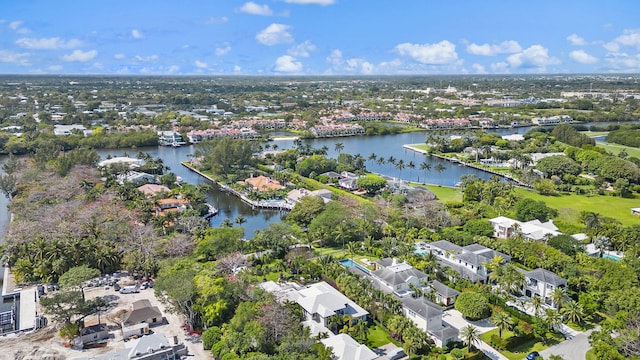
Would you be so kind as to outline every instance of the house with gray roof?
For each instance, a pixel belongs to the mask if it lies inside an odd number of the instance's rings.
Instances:
[[[454,304],[456,299],[460,292],[434,279],[430,284],[430,291],[435,292],[435,299],[436,303],[442,304],[445,306],[449,306]]]
[[[473,244],[463,247],[461,247],[445,240],[441,240],[435,242],[429,243],[427,249],[436,256],[441,265],[451,267],[460,274],[460,276],[474,282],[478,282],[487,283],[489,272],[484,264],[491,262],[494,258],[499,257],[502,259],[502,263],[506,263],[511,261],[511,257],[507,255],[479,244]]]
[[[385,258],[375,262],[375,269],[371,274],[374,280],[389,291],[394,293],[398,298],[413,294],[413,288],[423,288],[428,280],[428,275],[421,271],[404,262],[400,263],[394,258]]]
[[[521,271],[524,272],[526,284],[523,289],[524,295],[530,298],[533,298],[538,295],[548,306],[556,307],[558,305],[554,303],[552,295],[556,288],[566,289],[568,283],[567,279],[561,278],[553,272],[542,268],[538,268],[530,271]]]
[[[154,333],[124,343],[125,348],[104,354],[92,356],[85,356],[74,359],[77,360],[112,360],[116,359],[123,360],[166,360],[181,359],[188,354],[188,349],[184,344],[175,342],[172,344],[167,340],[166,336],[160,333]]]
[[[146,323],[150,325],[154,325],[159,324],[164,322],[163,316],[161,312],[157,306],[152,306],[149,300],[143,299],[144,300],[139,300],[132,303],[131,311],[128,316],[124,322],[125,325],[128,326],[134,325],[142,323]]]
[[[418,328],[426,332],[434,341],[436,346],[440,347],[448,344],[448,343],[457,341],[458,337],[458,330],[443,321],[442,318],[443,311],[441,307],[423,297],[419,298],[407,297],[402,299],[402,310],[404,315],[413,321]]]

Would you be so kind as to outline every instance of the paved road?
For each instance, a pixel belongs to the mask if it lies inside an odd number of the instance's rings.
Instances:
[[[588,340],[590,333],[597,329],[593,329],[579,334],[570,339],[548,348],[540,352],[540,354],[543,358],[547,358],[551,355],[561,355],[566,360],[584,360],[587,352],[591,347]]]
[[[496,328],[496,326],[486,319],[472,322],[465,320],[460,312],[456,310],[449,310],[444,312],[442,320],[459,330],[469,325],[472,325],[477,328],[479,333],[481,334]],[[480,340],[475,346],[493,360],[509,360],[495,349],[488,344]]]

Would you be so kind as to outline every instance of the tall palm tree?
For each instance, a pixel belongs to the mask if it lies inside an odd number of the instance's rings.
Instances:
[[[447,168],[443,165],[444,164],[438,163],[434,168],[434,170],[438,172],[439,174]]]
[[[548,327],[549,330],[553,330],[556,327],[561,324],[562,320],[562,317],[559,312],[553,309],[547,308],[546,308],[544,312],[543,318]]]
[[[542,310],[543,304],[542,300],[540,296],[534,296],[532,300],[531,299],[531,304],[533,308],[535,317],[536,316],[539,316]]]
[[[386,162],[385,158],[381,156],[377,158],[376,163],[379,165],[384,165]]]
[[[572,300],[565,303],[563,308],[561,312],[565,317],[568,320],[575,323],[580,323],[584,320],[585,316],[585,311],[583,305],[575,301]]]
[[[472,325],[468,325],[467,327],[461,329],[461,331],[460,335],[466,344],[468,348],[468,351],[471,351],[472,346],[480,341],[480,335],[479,331],[476,327]]]
[[[504,311],[495,311],[491,319],[494,324],[498,327],[499,331],[499,336],[501,339],[503,330],[510,330],[513,325],[513,321],[510,315]]]
[[[386,161],[388,164],[395,165],[396,163],[396,158],[392,156],[389,156]]]
[[[416,164],[412,161],[409,161],[407,165],[407,166],[410,170],[410,178],[412,174],[412,171],[416,168]]]
[[[377,155],[375,153],[371,153],[368,158],[368,160],[372,161],[376,161],[377,159]]]
[[[424,161],[420,164],[420,168],[418,169],[425,171],[425,179],[426,181],[427,174],[431,169],[431,164],[425,161]],[[418,181],[419,183],[419,179],[418,177]]]
[[[397,161],[396,166],[395,164],[396,169],[400,171],[400,177],[402,177],[402,171],[404,170],[405,166],[404,160],[401,159]]]
[[[562,307],[566,300],[566,294],[563,288],[557,287],[553,290],[552,296],[551,294],[551,299],[554,305],[558,310]]]
[[[344,147],[343,143],[339,142],[336,142],[334,146],[334,150],[339,153],[342,153],[343,149],[344,151]]]

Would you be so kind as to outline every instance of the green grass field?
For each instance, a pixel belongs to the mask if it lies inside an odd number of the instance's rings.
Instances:
[[[640,148],[626,146],[612,143],[602,142],[596,142],[597,147],[603,148],[607,151],[617,156],[622,150],[626,151],[629,157],[633,157],[640,158]]]
[[[618,220],[625,225],[636,225],[640,224],[640,218],[631,214],[631,208],[640,207],[640,198],[623,198],[612,196],[605,196],[597,195],[593,196],[579,195],[570,195],[544,196],[534,192],[522,189],[515,189],[518,193],[525,197],[543,201],[549,206],[560,211],[562,209],[571,209],[573,213],[579,214],[582,211],[590,211],[599,213],[604,216],[614,218]]]
[[[441,202],[454,201],[462,201],[462,194],[461,189],[452,187],[432,185],[425,186],[436,195]]]
[[[511,360],[522,360],[529,352],[536,351],[541,351],[564,340],[563,336],[554,334],[553,337],[543,342],[538,339],[534,339],[519,345],[509,350],[501,350],[501,354]],[[485,342],[489,344],[492,335],[498,335],[499,331],[497,328],[481,335],[480,338]],[[502,332],[502,337],[506,339],[516,334],[507,330]]]
[[[393,343],[398,346],[401,346],[398,342],[390,337],[389,333],[379,326],[375,325],[370,327],[369,326],[367,337],[366,345],[371,348],[376,348],[380,347],[389,343]]]

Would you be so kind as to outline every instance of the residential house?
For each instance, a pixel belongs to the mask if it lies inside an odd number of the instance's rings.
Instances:
[[[135,171],[129,171],[122,174],[116,175],[116,179],[120,184],[124,184],[126,182],[137,184],[141,184],[148,183],[156,181],[156,176],[147,173]]]
[[[130,169],[137,168],[144,165],[144,160],[135,158],[125,157],[114,157],[109,159],[104,160],[98,163],[98,167],[103,168],[115,165],[126,165]]]
[[[190,203],[189,200],[182,198],[167,198],[165,199],[161,199],[156,201],[157,206],[156,211],[157,214],[162,215],[168,212],[179,212],[187,209]]]
[[[435,292],[435,302],[439,304],[446,306],[450,306],[454,304],[456,299],[460,292],[436,280],[432,280],[430,284],[431,291]]]
[[[526,239],[532,241],[538,241],[546,239],[550,237],[557,236],[562,234],[554,224],[552,219],[544,223],[536,219],[526,222],[521,222],[504,216],[500,216],[489,220],[494,228],[494,237],[504,239],[517,235],[519,232]]]
[[[386,290],[399,297],[404,297],[413,294],[415,289],[422,289],[429,279],[428,275],[421,271],[404,262],[400,263],[394,258],[387,258],[376,261],[374,266],[375,270],[371,274],[374,280]]]
[[[108,338],[109,336],[109,329],[107,324],[98,324],[90,326],[84,327],[80,330],[79,337],[81,345],[87,345],[93,343],[99,342]]]
[[[531,298],[538,296],[544,301],[544,303],[550,306],[556,307],[557,305],[553,300],[553,294],[556,288],[566,289],[568,283],[567,279],[562,278],[550,271],[542,268],[538,268],[530,271],[522,271],[525,276],[526,284],[523,289],[524,296]]]
[[[160,324],[164,322],[163,316],[161,312],[157,306],[152,306],[149,300],[145,299],[136,301],[132,304],[131,311],[123,323],[128,326],[144,323],[151,325]]]
[[[67,136],[71,135],[76,131],[85,134],[85,131],[87,131],[86,127],[82,125],[74,124],[72,125],[54,125],[54,135],[59,136]]]
[[[287,194],[287,200],[293,203],[299,203],[303,197],[308,196],[313,196],[321,198],[325,204],[331,201],[332,194],[330,190],[322,189],[311,191],[306,189],[303,188],[299,189],[295,189],[291,191]]]
[[[347,334],[342,333],[337,335],[322,339],[319,342],[332,349],[333,359],[338,360],[371,360],[379,358],[379,356],[366,346],[358,343],[352,337]]]
[[[446,323],[442,319],[443,311],[441,307],[435,304],[423,297],[417,298],[407,297],[402,299],[402,309],[403,313],[407,318],[411,319],[416,326],[427,333],[438,347],[444,346],[449,343],[457,341],[458,337],[458,330]]]
[[[145,184],[141,186],[137,188],[137,189],[148,197],[151,197],[157,194],[170,192],[169,188],[163,185],[151,184]]]
[[[497,257],[501,258],[503,263],[510,262],[511,257],[507,255],[478,244],[473,244],[463,247],[461,247],[445,240],[441,240],[427,244],[427,249],[436,256],[441,265],[451,267],[460,274],[460,276],[474,282],[478,281],[483,283],[487,282],[489,273],[485,264],[489,263]]]
[[[180,359],[188,354],[188,348],[182,343],[178,343],[175,336],[173,345],[167,340],[166,336],[160,333],[155,333],[134,339],[124,343],[125,348],[104,354],[92,356],[85,356],[74,359],[77,360],[112,360],[116,359],[121,360],[175,360]]]
[[[267,177],[260,175],[262,176],[253,177],[245,179],[245,183],[251,185],[254,190],[261,191],[279,190],[286,188],[278,181]]]
[[[299,290],[287,293],[290,300],[298,303],[302,308],[306,320],[304,324],[312,329],[312,334],[316,334],[322,332],[329,333],[328,329],[331,317],[336,316],[350,315],[352,318],[364,320],[369,313],[361,307],[324,281],[323,281]]]
[[[354,174],[349,172],[344,171],[341,173],[341,177],[338,181],[338,185],[343,188],[346,189],[351,190],[355,190],[357,189],[357,185],[356,185],[358,177],[358,176]]]

